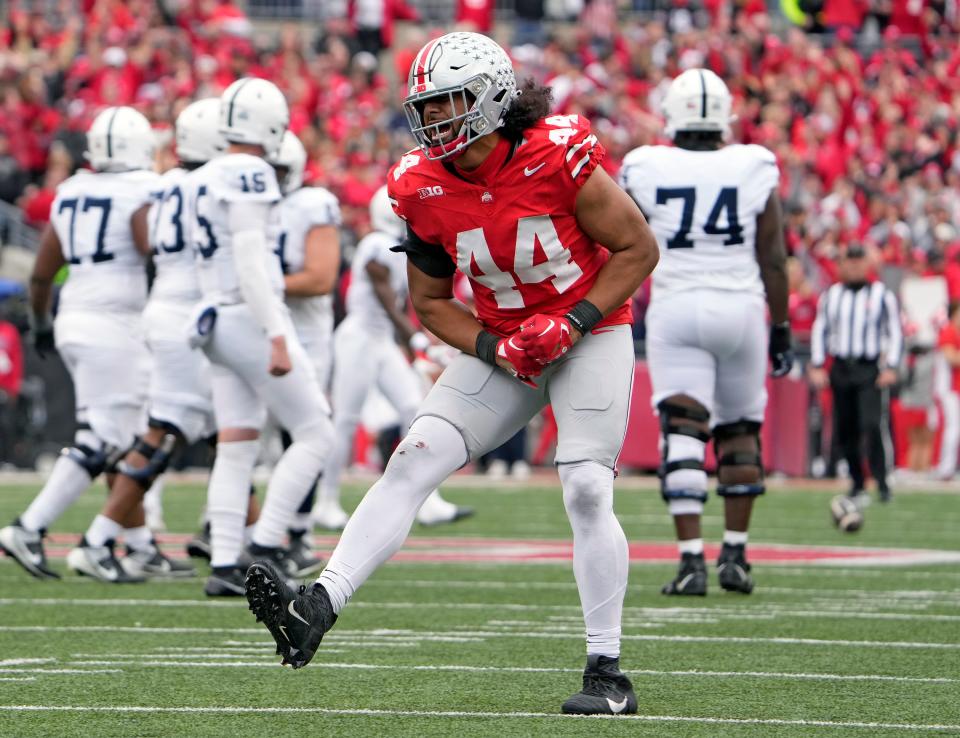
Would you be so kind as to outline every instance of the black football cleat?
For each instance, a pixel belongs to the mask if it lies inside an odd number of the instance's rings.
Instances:
[[[310,538],[306,531],[289,531],[289,544],[284,554],[293,577],[303,578],[320,571],[324,565],[324,560],[313,553]]]
[[[194,558],[200,558],[209,561],[211,558],[210,523],[206,523],[201,531],[196,534],[186,545],[186,551],[189,557]]]
[[[704,554],[683,553],[677,576],[662,588],[661,593],[667,595],[706,596],[707,591],[707,577]]]
[[[754,581],[750,575],[751,567],[745,558],[745,546],[741,544],[736,545],[724,543],[718,558],[717,569],[720,586],[727,591],[750,594],[754,587]]]
[[[635,714],[638,708],[636,696],[629,678],[620,671],[619,659],[600,655],[589,655],[583,677],[583,689],[566,700],[562,706],[562,712],[566,714],[593,715]]]
[[[245,593],[244,584],[245,580],[243,568],[238,567],[218,567],[213,569],[205,584],[204,591],[208,597],[242,597]]]
[[[287,584],[286,576],[269,561],[256,561],[249,567],[245,581],[246,597],[251,611],[259,622],[264,623],[277,645],[277,654],[282,656],[282,664],[298,669],[307,665],[313,657],[325,633],[332,628],[337,619],[326,591],[321,584],[301,585],[297,591]]]
[[[14,560],[31,575],[39,579],[61,579],[60,574],[50,568],[43,546],[44,531],[29,531],[22,526],[19,518],[0,530],[0,549]]]

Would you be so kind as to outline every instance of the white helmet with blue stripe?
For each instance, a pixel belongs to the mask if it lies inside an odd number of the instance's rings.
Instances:
[[[289,109],[284,95],[276,85],[264,79],[248,77],[237,80],[226,89],[221,97],[220,120],[220,131],[229,143],[260,145],[268,158],[276,155],[280,148],[284,134],[289,124]]]
[[[84,155],[95,171],[115,172],[146,169],[153,169],[156,138],[149,122],[141,113],[130,107],[110,107],[103,111],[96,117],[87,133],[87,150]]]
[[[684,72],[673,80],[664,99],[662,108],[666,121],[665,132],[671,139],[681,132],[720,132],[725,139],[730,133],[732,97],[726,85],[720,77],[708,69],[693,68]]]

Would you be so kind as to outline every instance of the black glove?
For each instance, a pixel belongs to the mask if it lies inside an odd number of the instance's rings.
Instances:
[[[795,357],[792,348],[791,332],[789,322],[771,325],[768,354],[772,365],[771,376],[776,378],[781,377],[789,373],[795,361]]]
[[[52,322],[36,320],[31,328],[31,341],[39,357],[43,359],[56,352],[53,327]]]

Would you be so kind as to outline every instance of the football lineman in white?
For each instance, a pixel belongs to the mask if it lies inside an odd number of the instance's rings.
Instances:
[[[153,168],[154,136],[147,118],[129,107],[111,107],[98,114],[87,134],[87,157],[93,171],[80,171],[59,186],[51,210],[51,224],[44,232],[31,279],[30,296],[34,322],[34,340],[41,356],[55,345],[71,375],[75,389],[77,429],[73,446],[63,450],[41,492],[16,522],[0,531],[0,546],[34,576],[47,579],[59,576],[47,565],[42,545],[43,533],[103,471],[111,474],[139,430],[150,367],[141,327],[141,314],[147,299],[146,257],[148,253],[147,216],[150,200],[160,181]],[[60,294],[59,311],[52,326],[49,318],[53,278],[64,264],[69,265],[69,277]],[[141,520],[140,524],[125,533],[126,544],[134,549],[150,548],[152,536]],[[128,578],[109,545],[101,548],[102,557],[116,580]]]
[[[352,443],[367,395],[376,387],[395,409],[404,431],[411,425],[423,396],[422,381],[393,338],[397,336],[416,351],[424,351],[431,345],[427,336],[416,330],[407,316],[407,260],[405,254],[392,252],[405,235],[405,224],[392,210],[385,185],[377,191],[370,203],[370,214],[373,231],[360,241],[352,265],[352,281],[346,298],[347,316],[335,331],[335,361],[332,393],[335,429],[335,445],[322,480],[320,498],[313,512],[314,520],[319,527],[337,530],[345,526],[348,518],[340,503],[340,474],[352,456]],[[429,525],[453,521],[472,514],[472,509],[453,505],[434,490],[417,513],[418,522]]]
[[[192,443],[214,433],[209,364],[201,352],[190,348],[183,334],[191,314],[201,297],[193,251],[188,248],[182,182],[186,174],[222,154],[226,146],[219,132],[219,97],[193,102],[178,116],[175,127],[176,154],[181,164],[162,175],[159,197],[150,210],[149,233],[156,273],[143,319],[152,365],[148,406],[149,410],[148,429],[118,466],[118,474],[107,503],[88,529],[80,545],[68,555],[68,566],[76,571],[109,582],[115,581],[112,570],[102,565],[104,547],[120,533],[121,523],[136,511],[146,491],[164,471],[177,444]],[[144,576],[192,576],[195,570],[188,565],[165,557],[155,545],[132,553],[121,562],[129,574]]]
[[[662,589],[669,595],[706,595],[707,585],[700,521],[708,490],[704,462],[706,443],[713,437],[718,463],[718,495],[724,498],[725,532],[718,564],[719,583],[725,590],[749,593],[754,586],[744,551],[754,499],[765,491],[759,438],[766,402],[765,378],[768,353],[775,378],[787,374],[793,363],[787,308],[787,284],[781,210],[777,192],[779,174],[774,154],[756,145],[724,145],[731,119],[731,95],[722,80],[708,69],[690,69],[674,79],[663,101],[667,132],[676,146],[645,146],[628,153],[621,171],[621,182],[647,216],[660,244],[661,260],[653,276],[652,302],[647,317],[647,354],[653,383],[653,403],[659,415],[662,431],[661,491],[675,522],[682,559],[677,577]],[[766,341],[764,296],[773,323]]]
[[[283,273],[285,298],[296,332],[311,361],[321,390],[327,392],[332,365],[333,305],[332,292],[336,285],[340,262],[339,228],[341,221],[339,203],[332,193],[321,187],[303,187],[307,155],[301,142],[293,132],[287,131],[277,155],[272,160],[284,196],[279,208],[281,228],[275,249]],[[290,526],[287,557],[296,576],[306,576],[320,569],[324,562],[312,553],[308,533],[312,526],[310,515],[314,502],[315,484],[302,502]],[[281,434],[286,447],[290,442],[289,434],[285,431]]]
[[[193,320],[193,343],[201,345],[212,365],[213,398],[218,432],[218,449],[209,485],[207,510],[211,526],[211,575],[204,590],[211,596],[243,595],[243,573],[238,564],[243,546],[250,479],[259,448],[259,436],[268,411],[294,438],[273,472],[259,519],[252,534],[250,552],[255,557],[273,559],[286,568],[281,547],[294,514],[320,472],[333,436],[328,405],[319,387],[309,358],[298,340],[283,300],[283,276],[273,248],[278,232],[280,191],[274,170],[266,159],[277,154],[290,118],[286,102],[278,87],[262,79],[244,78],[231,85],[221,97],[220,130],[228,144],[227,153],[189,174],[184,181],[192,245],[199,255],[199,278],[203,298]]]

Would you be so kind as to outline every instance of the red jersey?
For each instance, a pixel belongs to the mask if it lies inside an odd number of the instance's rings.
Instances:
[[[938,340],[938,347],[950,346],[955,350],[960,350],[960,332],[952,324],[948,323],[941,329]],[[953,392],[960,393],[960,367],[950,366],[951,376],[951,388]]]
[[[606,155],[584,116],[554,115],[541,120],[526,131],[519,145],[503,139],[478,169],[465,173],[444,162],[428,160],[418,149],[405,154],[388,174],[388,192],[396,212],[422,241],[441,246],[459,270],[471,281],[478,319],[489,331],[505,337],[516,331],[525,319],[537,313],[563,315],[588,294],[610,253],[581,230],[574,214],[578,192]],[[629,301],[610,313],[598,326],[632,323]]]

